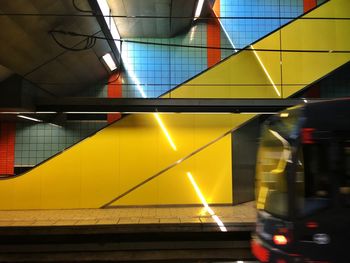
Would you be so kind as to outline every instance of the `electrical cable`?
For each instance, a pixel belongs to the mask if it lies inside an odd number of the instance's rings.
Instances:
[[[134,15],[130,16],[126,15],[113,15],[91,14],[80,14],[46,13],[0,13],[0,16],[34,16],[51,17],[49,16],[58,17],[97,17],[95,16],[103,17],[133,19],[189,19],[193,19],[196,17],[190,16],[142,16]],[[294,17],[286,16],[282,17],[272,16],[222,16],[218,17],[198,17],[197,20],[203,20],[218,19],[216,18],[223,19],[231,19],[244,20],[248,19],[255,20],[278,20],[282,19],[289,20],[346,20],[346,21],[350,20],[350,17]]]
[[[70,33],[71,32],[64,32],[66,31],[59,32],[66,35],[70,35],[76,37],[87,37],[80,43],[86,42],[84,47],[79,48],[75,48],[76,45],[72,46],[74,47],[69,47],[63,44],[56,38],[55,33],[58,33],[50,30],[49,33],[53,39],[56,43],[58,45],[62,48],[67,50],[75,52],[79,51],[83,51],[92,48],[96,43],[96,38],[93,36],[92,35],[84,36],[79,35]]]
[[[103,37],[94,36],[90,35],[67,31],[57,30],[53,30],[49,33],[58,33],[70,35],[75,36],[88,37],[92,37],[96,39],[105,40],[110,40],[128,43],[161,46],[166,46],[186,48],[209,49],[223,50],[240,51],[246,51],[277,52],[300,53],[333,53],[337,54],[342,53],[350,53],[350,50],[318,50],[314,49],[310,50],[303,49],[297,50],[299,49],[279,49],[249,48],[241,48],[225,47],[203,46],[194,45],[172,44],[162,43],[131,40],[122,39],[118,39]]]
[[[31,70],[24,74],[23,77],[25,77],[31,74],[39,69],[44,66],[50,63],[55,60],[59,57],[63,55],[68,51],[66,50],[64,50],[55,56],[45,61]],[[85,40],[82,40],[73,46],[73,48],[81,44]],[[100,30],[91,35],[94,36],[100,33],[102,31]]]
[[[270,84],[264,84],[266,83],[261,84],[257,83],[229,83],[231,84],[218,83],[204,84],[206,83],[200,84],[191,84],[183,83],[185,84],[181,84],[181,86],[208,87],[212,86],[225,87],[250,87],[248,86],[255,87],[269,87],[272,85]],[[178,83],[161,83],[163,84],[155,83],[140,83],[136,84],[132,83],[123,83],[123,86],[133,86],[137,85],[142,86],[176,86],[180,84]],[[65,83],[43,82],[38,82],[36,83],[40,85],[57,86],[78,85],[80,84],[78,83]],[[310,85],[306,83],[283,83],[283,86],[288,86],[293,87]],[[118,76],[114,79],[108,82],[100,83],[103,85],[112,84],[113,86],[113,82],[117,81],[120,75],[119,73]],[[282,84],[275,83],[276,86],[281,86]],[[120,84],[116,84],[114,85],[118,85]]]

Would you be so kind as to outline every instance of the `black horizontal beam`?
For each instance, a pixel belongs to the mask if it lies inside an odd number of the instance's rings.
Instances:
[[[173,112],[177,113],[188,112],[228,113],[261,112],[277,112],[289,107],[307,102],[322,101],[318,99],[305,101],[305,99],[220,99],[216,98],[204,99],[185,99],[135,98],[93,98],[71,97],[66,97],[58,99],[42,101],[37,104],[36,111],[49,111],[69,113],[96,113],[123,112],[127,113],[140,112]]]

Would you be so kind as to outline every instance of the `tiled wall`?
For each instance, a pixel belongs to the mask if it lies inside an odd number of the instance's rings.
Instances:
[[[278,28],[291,20],[285,19],[271,19],[271,17],[275,18],[282,17],[297,17],[303,13],[303,0],[221,0],[221,4],[220,8],[221,12],[221,17],[226,17],[227,19],[222,18],[222,23],[228,35],[235,47],[239,48],[243,48],[259,39]],[[266,17],[263,19],[255,19],[252,17]]]
[[[15,153],[15,166],[31,166],[39,163],[88,136],[105,126],[105,122],[78,122],[76,123],[67,123],[64,127],[59,127],[44,123],[31,124],[29,123],[17,123]]]
[[[142,87],[147,97],[157,97],[179,84],[194,76],[207,68],[207,52],[206,48],[177,47],[168,45],[174,45],[199,46],[206,47],[206,37],[207,28],[205,23],[198,22],[186,34],[166,39],[151,39],[147,38],[137,39],[131,39],[134,41],[138,41],[165,44],[163,46],[149,44],[129,43],[124,43],[122,47],[123,57],[123,61],[127,70],[129,71],[123,82],[123,97],[142,97],[138,89]],[[134,84],[139,82],[139,87]]]
[[[205,21],[197,20],[188,32],[169,39],[130,39],[130,40],[165,44],[164,46],[135,43],[122,43],[122,55],[126,71],[122,75],[122,97],[141,97],[140,89],[144,91],[146,97],[157,97],[198,74],[207,68],[207,25]],[[49,124],[18,124],[16,131],[15,164],[18,166],[23,165],[34,165],[42,161],[73,144],[104,126],[106,123],[82,123],[68,124],[64,127],[58,128]],[[220,17],[249,16],[289,16],[294,17],[303,13],[303,0],[220,0]],[[221,19],[224,31],[221,27],[221,47],[233,48],[231,42],[238,48],[244,47],[262,37],[278,27],[288,20],[270,19]],[[79,96],[107,97],[108,85],[102,83],[87,88],[85,92],[75,95]],[[221,60],[232,54],[233,50],[221,50]],[[186,47],[191,45],[205,47],[201,48]],[[184,47],[168,46],[173,45],[185,45]]]
[[[207,48],[198,49],[198,48],[149,45],[134,43],[124,43],[122,48],[124,64],[127,64],[126,69],[130,72],[123,80],[123,97],[141,97],[140,88],[144,91],[147,97],[157,97],[165,92],[198,74],[207,68]],[[297,17],[303,13],[303,0],[220,0],[220,17],[246,17],[243,19],[221,19],[222,25],[224,29],[221,29],[221,46],[225,48],[232,48],[232,44],[237,48],[243,48],[286,23],[292,19],[247,19],[245,18],[255,16],[272,17]],[[138,41],[163,43],[164,44],[207,46],[207,25],[204,21],[198,22],[186,33],[169,39],[131,39]],[[234,50],[222,50],[221,57],[223,59],[234,53]]]

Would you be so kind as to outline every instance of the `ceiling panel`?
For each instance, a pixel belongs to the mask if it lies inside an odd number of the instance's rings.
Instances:
[[[72,94],[100,80],[107,77],[108,73],[99,58],[107,52],[110,52],[110,48],[105,40],[98,40],[95,46],[91,49],[83,51],[77,52],[68,51],[57,45],[48,32],[51,30],[60,30],[71,31],[84,34],[93,34],[99,32],[101,29],[95,17],[61,16],[22,16],[4,15],[0,17],[0,22],[2,29],[0,32],[0,63],[14,72],[36,83],[43,83],[48,81],[58,84],[43,87],[55,94],[62,94],[67,95]],[[50,0],[12,0],[10,1],[0,1],[0,12],[5,13],[68,14],[86,14],[78,11],[74,8],[71,0],[54,1]],[[84,38],[71,36],[57,35],[57,39],[66,46],[72,46],[84,40]],[[86,0],[75,0],[80,9],[88,10],[91,8]],[[72,81],[78,84],[73,86],[64,85]]]
[[[175,18],[178,17],[189,17],[193,16],[197,1],[198,0],[149,0],[145,1],[139,0],[108,0],[113,15],[120,16],[127,16],[128,18],[115,17],[115,21],[119,30],[121,37],[126,38],[144,37],[163,38],[172,37],[189,29],[192,22],[192,19]],[[133,18],[133,16],[148,16],[152,18]],[[166,18],[155,18],[158,16]]]

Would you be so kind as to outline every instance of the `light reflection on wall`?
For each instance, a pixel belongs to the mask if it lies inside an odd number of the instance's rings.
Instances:
[[[192,185],[195,190],[197,195],[201,201],[206,210],[211,216],[212,218],[216,223],[219,227],[222,232],[227,232],[227,230],[223,223],[220,219],[215,213],[209,206],[205,198],[201,192],[201,191],[190,172],[187,172],[187,175]]]

